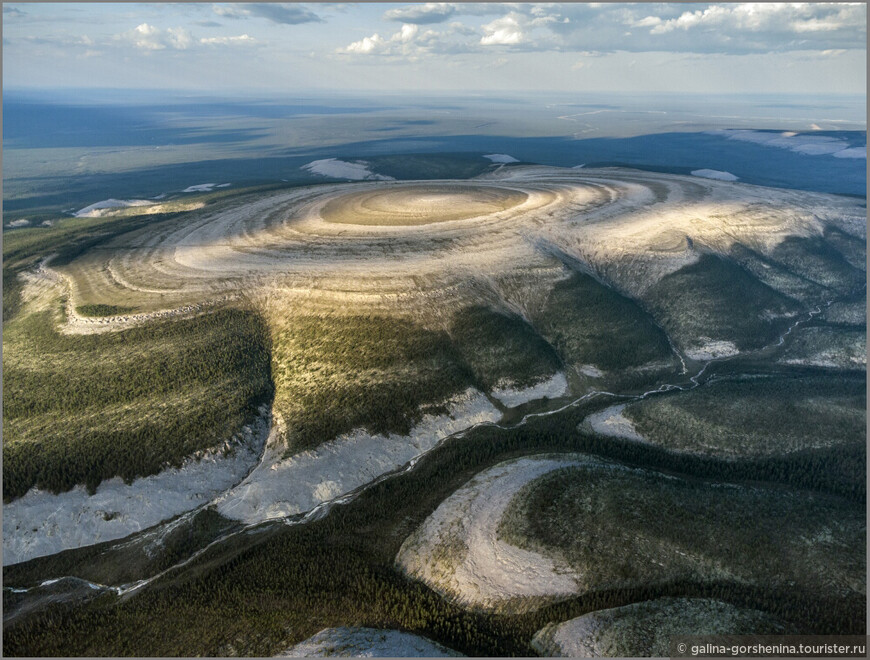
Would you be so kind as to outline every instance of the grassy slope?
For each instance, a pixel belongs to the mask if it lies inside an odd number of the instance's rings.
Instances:
[[[268,334],[259,317],[244,311],[223,311],[193,319],[154,323],[115,333],[70,337],[56,332],[50,311],[24,315],[4,324],[3,471],[4,497],[22,496],[33,485],[60,492],[82,482],[93,488],[103,479],[119,475],[128,480],[159,471],[165,464],[176,464],[198,450],[218,445],[239,429],[271,395]]]
[[[866,380],[855,376],[819,377],[805,376],[801,378],[753,378],[721,380],[691,391],[650,398],[630,405],[623,411],[643,436],[654,443],[670,449],[722,456],[753,456],[783,453],[812,446],[844,444],[864,444],[866,424]]]

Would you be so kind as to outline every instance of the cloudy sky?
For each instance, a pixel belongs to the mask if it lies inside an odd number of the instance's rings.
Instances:
[[[525,4],[477,3],[308,3],[181,3],[175,4],[3,3],[3,74],[5,87],[132,87],[224,92],[243,91],[438,91],[540,90],[631,92],[774,93],[866,93],[866,7],[863,3],[761,4],[613,3]]]

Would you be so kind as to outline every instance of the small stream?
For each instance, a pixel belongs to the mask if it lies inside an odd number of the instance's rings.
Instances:
[[[183,560],[147,578],[121,585],[105,585],[72,576],[64,576],[45,580],[37,585],[25,588],[3,586],[5,602],[7,594],[16,601],[4,610],[4,623],[53,603],[88,599],[101,593],[113,592],[120,597],[129,597],[151,583],[174,571],[185,567],[211,549],[239,535],[265,531],[276,524],[299,525],[323,519],[335,507],[351,502],[368,489],[386,480],[412,471],[424,457],[450,439],[460,438],[479,427],[492,427],[508,430],[522,426],[532,419],[560,413],[600,396],[613,397],[629,403],[676,390],[687,391],[703,385],[701,378],[712,364],[771,352],[783,345],[790,334],[800,325],[810,321],[835,301],[831,300],[805,313],[785,330],[775,342],[756,350],[704,361],[697,372],[681,383],[667,383],[639,394],[624,394],[602,390],[591,391],[555,409],[525,414],[517,423],[504,425],[492,422],[482,422],[446,437],[430,449],[418,455],[401,467],[386,473],[355,489],[318,505],[305,513],[238,526],[222,534]],[[170,521],[162,523],[128,541],[121,542],[114,547],[124,547],[140,541],[144,535],[156,537],[148,546],[160,545],[160,540],[172,531],[189,521],[198,513],[214,502],[209,502]],[[682,374],[688,373],[687,361],[672,345],[683,366]]]

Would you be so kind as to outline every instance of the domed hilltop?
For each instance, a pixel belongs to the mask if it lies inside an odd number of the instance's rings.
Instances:
[[[197,199],[108,206],[41,241],[10,236],[4,264],[4,577],[11,620],[4,649],[46,655],[58,649],[123,653],[126,644],[107,634],[143,617],[163,622],[174,601],[187,603],[166,634],[137,640],[139,653],[274,654],[327,630],[365,630],[352,644],[386,644],[371,627],[415,633],[446,653],[526,655],[579,648],[661,649],[665,641],[636,641],[647,621],[678,609],[713,631],[732,625],[814,633],[859,629],[865,596],[864,498],[866,208],[858,198],[754,186],[730,181],[617,168],[565,168],[509,164],[469,179],[385,180],[203,192]],[[88,602],[50,619],[29,609],[48,601]],[[268,593],[268,614],[241,609]]]

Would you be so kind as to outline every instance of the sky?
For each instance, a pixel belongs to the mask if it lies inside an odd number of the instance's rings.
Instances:
[[[866,94],[866,5],[862,3],[546,3],[517,4],[485,3],[11,3],[3,3],[3,84],[5,89],[66,87],[164,89],[225,93],[247,92],[292,93],[297,91],[387,93],[459,91],[463,93],[561,91],[569,92],[678,93]]]

